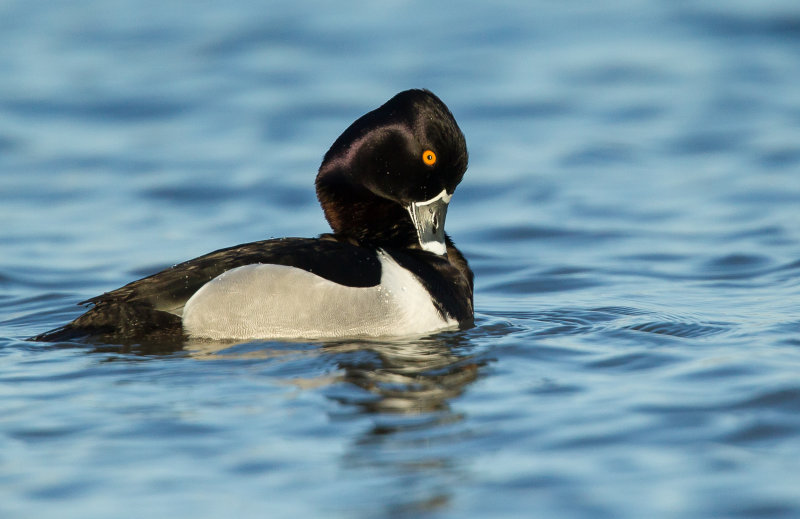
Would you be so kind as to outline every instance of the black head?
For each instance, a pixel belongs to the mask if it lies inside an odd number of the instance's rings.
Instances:
[[[398,94],[383,105],[358,119],[335,141],[325,156],[316,179],[317,194],[329,222],[335,233],[382,245],[427,248],[417,219],[430,219],[428,232],[439,233],[443,244],[443,225],[447,202],[466,171],[468,157],[464,137],[451,113],[440,99],[427,90],[408,90]]]

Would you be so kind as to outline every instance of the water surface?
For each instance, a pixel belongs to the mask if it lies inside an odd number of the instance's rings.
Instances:
[[[0,465],[0,517],[476,517],[800,517],[800,88],[800,11],[795,2],[501,2],[461,2],[455,11],[423,2],[326,4],[235,1],[214,6],[180,1],[9,1],[0,5]],[[323,152],[350,122],[406,87],[430,87],[450,106],[467,137],[471,166],[451,205],[447,228],[476,271],[476,327],[408,341],[315,342],[161,345],[39,344],[24,339],[80,315],[76,303],[173,264],[222,247],[272,237],[314,235],[328,231],[312,187]]]

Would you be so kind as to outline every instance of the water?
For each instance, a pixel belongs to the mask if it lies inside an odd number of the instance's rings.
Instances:
[[[210,517],[800,517],[800,88],[800,9],[795,2],[461,2],[454,11],[426,2],[301,3],[5,0],[0,12],[0,518]],[[450,105],[467,137],[472,164],[451,205],[447,228],[476,270],[476,328],[408,342],[189,344],[184,348],[32,343],[23,339],[78,316],[77,302],[177,262],[222,247],[267,237],[316,235],[327,230],[313,191],[313,177],[323,153],[345,126],[401,89],[430,87]]]

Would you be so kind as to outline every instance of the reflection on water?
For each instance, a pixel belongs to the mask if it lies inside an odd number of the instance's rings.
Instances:
[[[324,352],[336,354],[337,365],[342,371],[342,380],[364,391],[330,396],[342,405],[344,409],[332,415],[333,420],[355,419],[360,415],[370,415],[363,431],[351,439],[343,457],[343,468],[360,473],[390,475],[398,487],[386,496],[384,505],[387,515],[412,514],[446,508],[451,502],[454,484],[468,478],[460,446],[469,433],[464,413],[452,410],[452,402],[479,378],[480,368],[485,361],[459,351],[460,337],[453,336],[443,339],[430,339],[406,343],[347,344],[326,346]]]
[[[800,5],[796,1],[588,2],[462,2],[325,3],[188,2],[72,0],[48,3],[5,0],[0,5],[0,154],[0,517],[114,517],[129,509],[144,517],[555,517],[559,518],[799,517],[800,383],[800,261],[800,88]],[[448,103],[468,139],[471,165],[448,214],[448,229],[476,272],[476,328],[407,341],[200,343],[42,345],[23,340],[77,317],[76,303],[209,250],[265,238],[315,235],[328,229],[314,195],[313,178],[323,152],[349,121],[408,87],[430,87]]]
[[[385,516],[411,516],[451,508],[458,486],[472,478],[466,444],[480,435],[469,422],[469,415],[453,406],[481,376],[489,359],[475,352],[469,333],[455,332],[410,340],[362,340],[327,342],[233,342],[189,340],[179,344],[81,344],[37,345],[40,351],[60,348],[101,365],[111,362],[122,373],[143,370],[143,383],[166,403],[173,401],[180,411],[174,418],[168,410],[159,411],[153,424],[145,411],[144,423],[133,428],[154,438],[185,430],[184,442],[193,443],[204,436],[216,443],[235,431],[251,429],[257,437],[265,434],[263,449],[270,445],[270,432],[285,420],[294,431],[285,440],[287,446],[265,455],[246,447],[244,455],[237,455],[236,467],[243,467],[250,479],[262,471],[269,475],[279,463],[299,464],[298,470],[304,480],[313,477],[302,465],[304,458],[318,459],[303,450],[302,437],[315,444],[329,438],[337,448],[337,463],[344,501],[352,511],[380,509]],[[197,422],[191,411],[184,415],[185,400],[192,401],[207,399],[207,406],[230,408],[231,420],[220,430],[218,424]],[[314,406],[312,415],[304,414],[295,399],[305,400],[315,394],[327,403],[320,423],[320,408]],[[274,409],[274,400],[286,388],[285,412]],[[259,383],[252,389],[243,389],[242,378],[253,378]],[[147,372],[168,370],[152,383]],[[374,489],[374,495],[365,495],[357,489],[364,485]],[[251,414],[263,404],[270,411]],[[244,416],[236,413],[237,405],[244,405]],[[276,455],[292,461],[270,461]],[[213,455],[226,457],[225,449]],[[344,436],[328,431],[348,431]],[[226,447],[235,454],[235,446]]]
[[[452,410],[452,402],[480,377],[481,368],[488,360],[468,352],[466,335],[453,333],[407,341],[342,341],[326,343],[187,341],[182,348],[190,358],[206,361],[265,361],[274,367],[273,381],[278,384],[290,385],[303,390],[319,390],[339,406],[328,414],[332,423],[351,423],[357,427],[341,456],[341,466],[351,478],[392,478],[391,489],[381,490],[380,506],[388,516],[404,516],[447,508],[451,502],[454,485],[469,478],[461,446],[472,434],[465,422],[465,413]],[[321,363],[327,366],[310,378],[308,364]],[[137,345],[126,349],[149,355],[154,349]],[[296,362],[307,367],[303,369],[291,367]]]
[[[188,341],[182,346],[191,357],[202,360],[241,359],[281,360],[299,357],[329,357],[337,368],[336,374],[313,378],[293,377],[285,381],[301,388],[318,387],[338,382],[344,382],[365,390],[360,397],[343,396],[331,397],[340,403],[357,407],[361,412],[416,415],[449,411],[448,402],[462,393],[465,386],[476,380],[480,363],[470,355],[456,352],[465,339],[456,335],[443,336],[407,341],[357,341],[313,344],[285,342],[277,343],[259,342]],[[129,350],[150,355],[164,344],[150,347],[139,345],[125,347]]]
[[[367,346],[357,345],[326,346],[324,352],[340,354],[353,347],[374,354],[367,357],[360,355],[341,359],[336,362],[343,371],[343,379],[369,392],[374,398],[360,401],[341,398],[340,402],[353,404],[370,413],[384,413],[413,414],[444,412],[449,410],[448,402],[461,394],[466,386],[477,379],[479,365],[468,355],[460,355],[453,352],[452,341],[432,340],[409,343],[374,343]],[[392,432],[388,428],[380,433]]]

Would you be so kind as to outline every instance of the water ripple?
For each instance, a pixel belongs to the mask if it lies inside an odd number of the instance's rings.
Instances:
[[[624,328],[631,330],[662,335],[668,335],[677,337],[690,338],[703,337],[723,333],[730,330],[732,325],[729,323],[709,324],[705,324],[686,322],[648,322],[627,326]]]
[[[111,8],[98,0],[0,3],[0,63],[0,389],[1,517],[107,517],[130,509],[145,517],[230,517],[233,503],[246,503],[244,515],[274,517],[796,517],[800,512],[796,461],[800,456],[800,294],[798,48],[800,11],[794,3],[700,2],[531,3],[431,2],[328,4],[273,3],[262,13],[250,2],[203,3],[120,0]],[[141,344],[67,343],[49,345],[20,340],[68,321],[82,311],[75,303],[180,260],[265,235],[315,235],[328,227],[314,198],[313,179],[320,157],[348,122],[402,88],[430,87],[452,107],[470,147],[471,166],[454,197],[447,228],[476,270],[475,327],[411,340],[214,343],[207,341]]]

